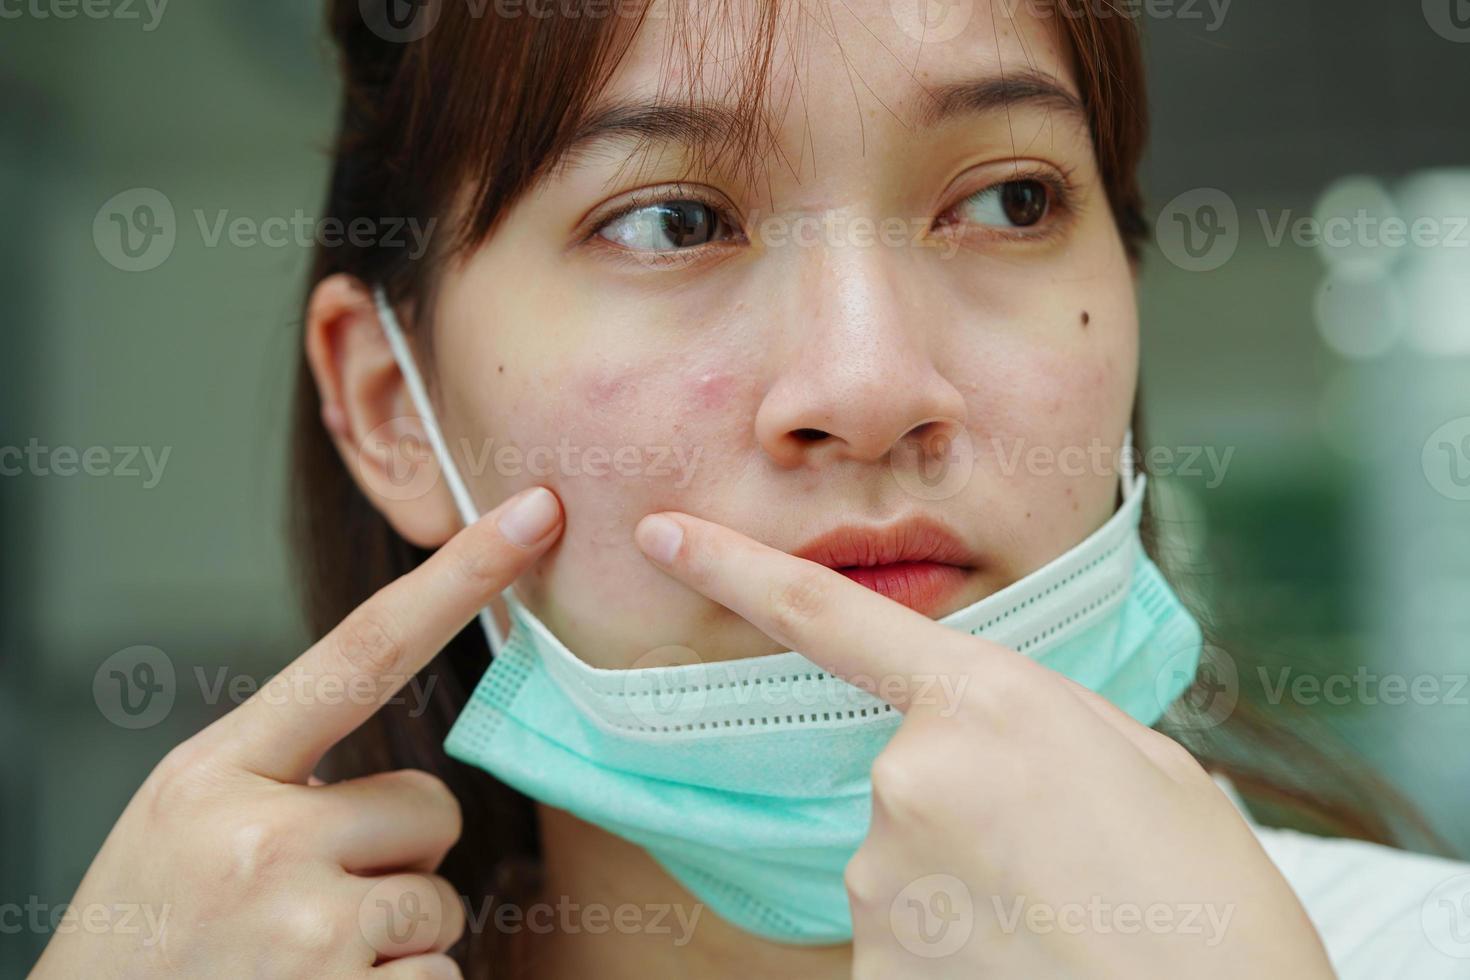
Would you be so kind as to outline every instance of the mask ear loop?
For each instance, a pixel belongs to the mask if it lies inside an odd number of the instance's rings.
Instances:
[[[1125,499],[1132,494],[1137,486],[1142,482],[1142,476],[1136,472],[1136,462],[1133,451],[1133,433],[1130,426],[1125,432],[1121,450],[1119,464],[1122,483],[1122,491]]]
[[[430,399],[400,325],[381,285],[375,285],[373,293],[378,315],[391,350],[402,374],[411,399],[420,416],[428,438],[465,527],[472,524],[481,516],[452,458],[437,422]],[[492,657],[504,647],[504,639],[490,609],[487,605],[480,610],[479,618],[490,644]]]

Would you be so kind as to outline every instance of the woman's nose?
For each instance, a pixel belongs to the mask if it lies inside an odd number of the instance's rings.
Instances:
[[[781,352],[774,378],[756,414],[756,435],[763,449],[781,466],[815,465],[841,459],[878,462],[907,440],[924,444],[951,440],[966,423],[966,400],[935,362],[931,352],[945,347],[940,331],[948,329],[941,300],[926,296],[919,286],[919,265],[926,259],[891,245],[860,246],[825,243],[799,249],[797,273],[788,281],[790,301],[776,307],[786,312],[773,340]]]

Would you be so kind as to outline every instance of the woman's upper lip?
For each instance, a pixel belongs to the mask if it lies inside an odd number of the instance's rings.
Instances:
[[[844,525],[819,535],[794,551],[794,555],[834,568],[875,566],[907,562],[928,562],[974,568],[978,563],[978,556],[944,525],[932,519],[917,517],[879,526]]]

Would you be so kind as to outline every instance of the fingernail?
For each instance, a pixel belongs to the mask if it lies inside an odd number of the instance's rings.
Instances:
[[[556,525],[559,515],[559,510],[553,494],[545,488],[537,487],[513,501],[497,519],[498,526],[507,540],[520,547],[529,547],[541,540]]]
[[[671,519],[658,515],[649,515],[642,520],[635,531],[635,541],[648,557],[663,564],[672,564],[682,543],[684,534],[682,527]]]

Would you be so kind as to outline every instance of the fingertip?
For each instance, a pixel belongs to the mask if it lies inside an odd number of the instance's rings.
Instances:
[[[500,510],[496,519],[499,530],[506,539],[518,547],[531,548],[544,540],[562,521],[562,512],[559,501],[554,493],[545,487],[537,486],[522,492],[508,501]]]
[[[647,557],[663,565],[669,565],[674,562],[683,543],[684,531],[680,524],[665,514],[655,513],[644,516],[635,529],[634,536],[635,542]]]

